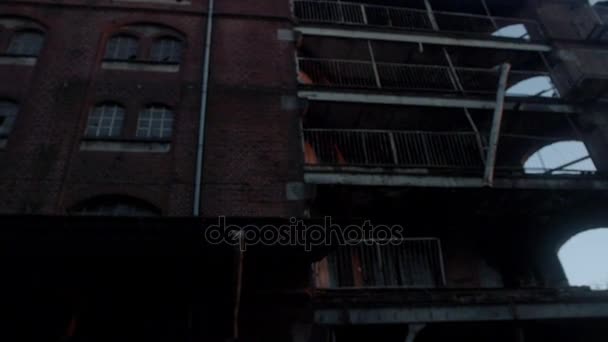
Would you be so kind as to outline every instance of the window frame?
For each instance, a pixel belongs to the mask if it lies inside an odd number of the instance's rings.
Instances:
[[[175,114],[171,107],[161,104],[153,104],[147,106],[141,111],[139,113],[136,128],[135,137],[138,139],[161,140],[168,140],[172,138],[173,134],[173,128],[175,121]],[[153,123],[156,121],[160,122],[159,128],[153,128]],[[155,118],[154,114],[160,114],[160,117]],[[153,134],[154,130],[158,130],[158,134]],[[160,113],[156,112],[158,110],[162,111]],[[169,133],[164,134],[165,130]],[[147,114],[147,118],[143,116]],[[147,124],[143,123],[147,120]]]
[[[0,138],[6,138],[12,132],[17,117],[20,110],[20,106],[17,102],[9,100],[1,99],[0,102],[0,117],[4,118],[0,123]],[[11,112],[4,113],[1,109],[4,108],[13,108],[12,114]]]
[[[104,103],[101,103],[93,107],[89,113],[84,134],[86,138],[93,139],[105,139],[120,138],[123,132],[126,116],[126,109],[122,104],[111,102]],[[107,107],[112,107],[113,109],[108,128],[110,132],[107,134],[101,134],[104,129],[104,121]],[[96,120],[96,127],[91,127],[94,124],[93,120]],[[97,111],[102,109],[101,114]],[[93,128],[94,133],[90,133]],[[116,124],[117,120],[121,123]],[[100,115],[98,119],[95,116]],[[118,115],[120,120],[118,120],[117,115]],[[116,110],[120,108],[120,111]],[[118,130],[115,133],[114,130]]]
[[[153,38],[149,55],[149,61],[156,63],[177,64],[181,64],[183,57],[184,45],[184,41],[176,36],[170,35],[164,35]],[[169,55],[166,61],[162,57],[165,50],[163,45],[167,41],[176,45],[169,48]],[[159,56],[156,56],[158,46],[160,45],[160,49]]]
[[[114,34],[106,41],[104,55],[104,60],[107,61],[126,61],[124,62],[136,61],[139,59],[140,51],[140,37],[134,34],[127,32],[119,32]],[[120,54],[121,50],[120,44],[115,48],[113,53],[109,57],[110,51],[110,47],[114,40],[126,39],[124,38],[132,40],[130,41],[134,43],[134,46],[126,47],[130,49],[126,52],[131,52],[127,58],[124,58],[116,55]]]
[[[44,31],[33,28],[21,28],[16,30],[11,34],[5,51],[7,56],[26,57],[39,57],[44,46],[46,35]],[[36,41],[37,45],[27,40],[21,43],[19,38],[22,38],[27,35],[31,35],[40,41]],[[33,45],[33,51],[31,45]],[[19,49],[16,51],[12,50]]]

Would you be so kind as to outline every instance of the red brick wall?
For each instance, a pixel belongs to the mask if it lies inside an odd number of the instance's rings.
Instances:
[[[295,95],[295,81],[294,42],[278,40],[278,29],[290,29],[289,1],[273,1],[252,3],[243,1],[220,1],[217,8],[220,13],[239,10],[233,3],[243,4],[242,9],[248,16],[220,15],[216,18],[211,71],[211,85],[207,133],[203,196],[202,203],[204,215],[269,216],[285,216],[296,214],[294,206],[286,201],[285,189],[287,181],[299,179],[300,164],[293,160],[294,146],[298,146],[297,110],[282,107],[282,99]],[[283,16],[278,18],[258,17],[258,14]]]
[[[148,201],[161,209],[165,215],[191,215],[192,207],[204,40],[206,25],[206,0],[192,0],[192,5],[172,6],[109,1],[88,1],[85,7],[81,1],[5,1],[0,6],[0,13],[30,18],[39,22],[47,28],[45,45],[35,67],[0,65],[0,78],[10,82],[0,82],[0,97],[16,99],[22,106],[5,150],[0,150],[0,213],[48,213],[61,214],[80,201],[99,195],[110,194],[129,195]],[[216,0],[217,14],[213,39],[209,108],[205,143],[202,209],[202,215],[285,216],[293,213],[293,207],[285,198],[286,181],[301,179],[298,158],[293,157],[294,148],[298,145],[296,111],[282,109],[283,97],[295,95],[295,71],[292,42],[278,40],[277,29],[290,29],[289,1],[280,0],[260,2]],[[138,112],[147,104],[160,102],[174,107],[175,121],[171,152],[163,154],[79,151],[90,107],[102,101],[116,101],[126,107],[125,134],[133,137]],[[187,42],[179,73],[102,70],[101,65],[106,40],[123,25],[142,22],[167,26],[183,33]]]

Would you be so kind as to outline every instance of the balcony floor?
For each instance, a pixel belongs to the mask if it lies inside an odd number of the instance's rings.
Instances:
[[[447,188],[480,188],[487,187],[481,176],[455,174],[449,175],[431,174],[425,169],[395,169],[348,167],[306,166],[304,176],[305,182],[309,184],[328,185],[382,186],[397,187],[424,187]],[[494,181],[493,187],[505,189],[555,189],[564,190],[571,189],[604,190],[608,189],[608,179],[590,175],[570,176],[563,175],[545,176],[523,175],[497,175]]]
[[[585,288],[565,288],[563,289],[520,289],[516,290],[500,289],[481,289],[459,290],[445,289],[429,290],[381,289],[335,290],[316,290],[313,294],[314,319],[316,324],[327,325],[361,324],[418,323],[478,321],[543,320],[551,319],[608,318],[608,291],[591,291]]]

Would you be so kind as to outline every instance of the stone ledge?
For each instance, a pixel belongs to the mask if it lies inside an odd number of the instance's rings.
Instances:
[[[118,140],[114,141],[102,140],[83,140],[80,145],[80,151],[112,152],[141,153],[168,153],[171,148],[171,142],[147,141],[124,141]]]

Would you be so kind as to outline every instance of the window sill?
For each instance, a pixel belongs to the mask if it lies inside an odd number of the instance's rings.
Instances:
[[[171,142],[164,140],[142,140],[106,139],[84,138],[80,144],[80,151],[109,152],[143,153],[168,153],[171,148]]]
[[[180,64],[176,63],[143,62],[141,61],[125,61],[107,60],[102,62],[102,69],[109,70],[141,71],[163,72],[170,73],[174,73],[179,72],[180,68]]]
[[[37,61],[37,57],[33,56],[11,55],[0,55],[0,65],[16,65],[33,66],[35,65]]]

